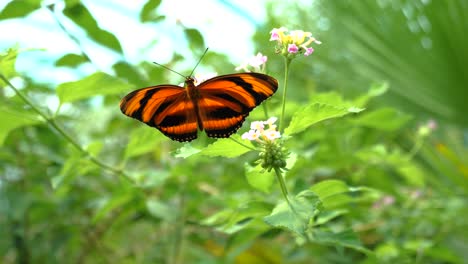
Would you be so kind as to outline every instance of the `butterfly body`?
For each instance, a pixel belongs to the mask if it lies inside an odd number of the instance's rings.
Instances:
[[[239,129],[247,116],[252,110],[276,91],[278,85],[277,80],[267,75],[258,73],[238,73],[219,76],[207,80],[196,86],[193,77],[187,77],[185,81],[185,87],[173,85],[161,85],[144,88],[131,92],[122,99],[120,105],[121,110],[124,114],[156,128],[170,138],[182,142],[196,139],[198,130],[205,131],[209,137],[220,138],[228,137]]]

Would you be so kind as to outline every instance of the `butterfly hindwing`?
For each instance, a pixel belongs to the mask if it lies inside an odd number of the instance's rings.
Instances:
[[[179,141],[191,141],[197,137],[197,118],[192,101],[188,97],[184,88],[173,85],[161,85],[140,89],[132,92],[123,98],[120,104],[120,108],[124,114],[145,123],[150,126],[156,128],[171,139]]]
[[[256,73],[239,73],[215,77],[204,82],[198,86],[200,97],[198,104],[202,126],[209,137],[222,138],[228,137],[239,129],[247,116],[258,105],[273,94],[277,89],[278,84],[276,79],[264,74]]]

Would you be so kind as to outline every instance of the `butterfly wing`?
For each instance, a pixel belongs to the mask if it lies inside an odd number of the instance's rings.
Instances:
[[[198,106],[202,127],[206,132],[209,137],[222,138],[228,137],[239,129],[250,112],[263,101],[268,98],[277,90],[278,84],[277,80],[267,75],[259,73],[239,73],[235,74],[223,75],[208,80],[197,86],[199,94]]]
[[[136,119],[152,127],[154,127],[170,138],[181,142],[194,140],[197,136],[197,118],[192,101],[188,97],[184,88],[173,85],[160,85],[140,89],[132,92],[127,95],[121,100],[120,104],[121,112],[128,116]]]

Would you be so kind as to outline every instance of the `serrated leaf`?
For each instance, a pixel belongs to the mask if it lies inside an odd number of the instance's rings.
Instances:
[[[24,126],[39,124],[44,122],[38,115],[28,111],[15,107],[6,105],[5,103],[0,106],[0,146],[3,145],[5,139],[10,132],[15,129]]]
[[[349,107],[338,107],[326,104],[320,103],[314,103],[297,111],[294,115],[288,127],[286,128],[285,133],[287,135],[292,135],[298,133],[319,122],[325,120],[329,119],[343,116],[350,113]]]
[[[55,63],[56,66],[61,67],[67,67],[74,68],[79,66],[80,65],[89,61],[86,57],[82,55],[74,54],[70,53],[63,56],[58,60]]]
[[[400,112],[392,108],[382,108],[377,110],[368,112],[359,116],[359,117],[353,120],[354,123],[363,126],[377,129],[385,131],[394,131],[399,129],[409,122],[412,118],[411,116]]]
[[[264,221],[275,227],[284,228],[297,234],[302,237],[308,236],[306,232],[309,225],[313,220],[313,217],[318,214],[320,205],[320,200],[312,191],[304,191],[294,197],[290,196],[289,198],[290,204],[283,202],[277,205],[269,216],[264,217]]]
[[[118,94],[130,91],[133,86],[119,79],[102,72],[97,72],[79,81],[63,83],[58,86],[56,91],[61,103],[70,102],[87,98],[99,95],[105,95]]]
[[[237,157],[254,149],[254,147],[250,141],[242,140],[239,135],[236,134],[231,136],[231,138],[227,138],[219,139],[213,143],[209,145],[200,151],[200,154],[211,157],[221,156],[222,157]],[[242,145],[238,143],[240,141]]]
[[[158,131],[154,129],[150,128],[146,126],[141,126],[140,128],[134,129],[130,135],[130,140],[125,150],[124,159],[126,159],[144,154],[153,151],[157,149],[157,144],[166,138]]]
[[[41,0],[15,0],[9,2],[0,13],[0,20],[22,17],[23,17],[27,15],[40,8],[41,6]]]
[[[143,22],[147,22],[152,21],[154,22],[160,20],[163,16],[157,14],[157,9],[160,5],[161,4],[161,0],[150,0],[146,2],[146,3],[143,7],[140,13],[140,21]]]
[[[87,8],[81,3],[77,1],[66,1],[66,7],[62,12],[75,23],[86,31],[89,37],[95,41],[119,53],[123,53],[121,46],[118,40],[114,35],[107,31],[102,29],[98,26],[97,22]]]
[[[186,36],[191,50],[202,49],[206,48],[205,47],[203,36],[201,34],[197,29],[189,28],[188,28],[184,30],[184,32]]]
[[[16,76],[15,64],[18,53],[18,49],[9,49],[4,53],[0,53],[0,74],[4,76],[4,77],[8,79],[13,77]],[[0,83],[3,83],[4,81],[0,79]]]
[[[245,169],[245,173],[247,181],[252,187],[266,193],[269,193],[274,182],[275,178],[275,173],[273,170],[269,172],[264,170],[260,165],[253,167],[247,164],[246,163],[244,167]]]

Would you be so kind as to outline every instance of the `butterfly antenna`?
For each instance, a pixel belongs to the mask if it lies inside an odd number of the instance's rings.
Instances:
[[[186,76],[182,75],[182,74],[171,69],[166,66],[163,65],[156,62],[152,62],[155,64],[163,68],[179,75],[183,77],[184,78],[186,78]]]
[[[200,63],[203,58],[206,54],[209,48],[207,47],[197,63],[193,69],[189,76],[192,76],[195,70]]]

